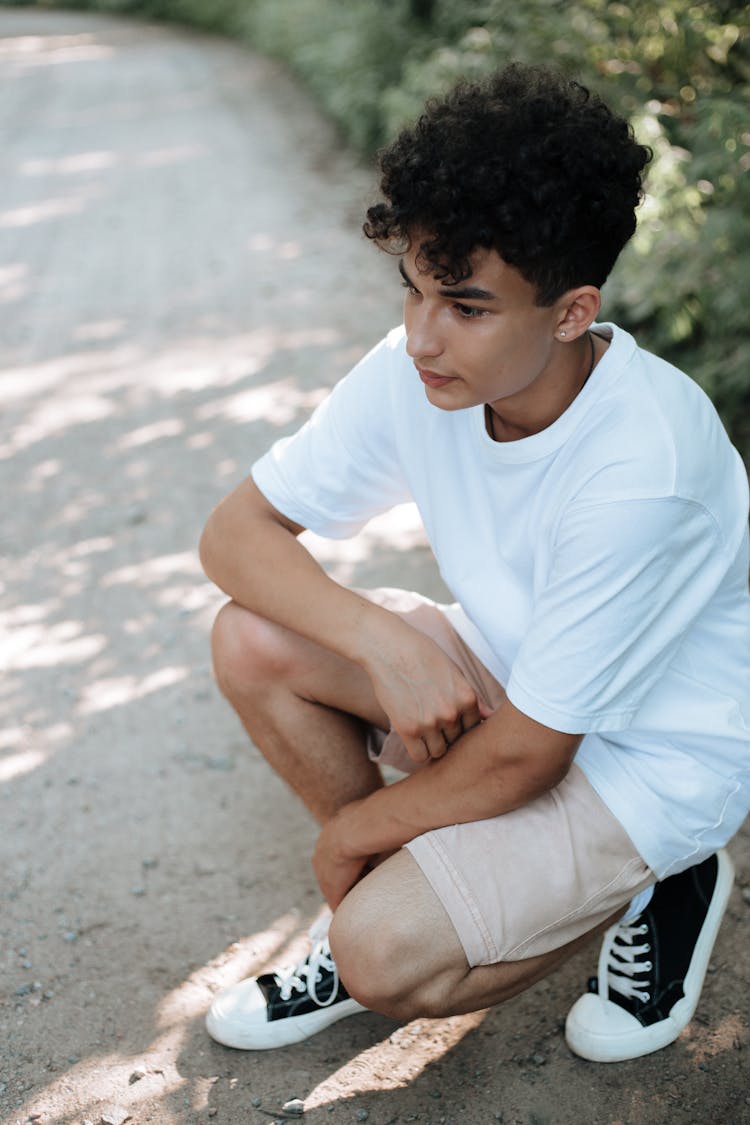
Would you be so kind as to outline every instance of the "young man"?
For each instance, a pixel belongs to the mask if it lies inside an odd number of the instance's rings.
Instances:
[[[568,1042],[580,1055],[604,1061],[634,1057],[671,1043],[691,1018],[732,884],[732,865],[721,848],[741,824],[750,802],[747,475],[712,406],[697,385],[612,325],[597,323],[601,287],[633,229],[648,150],[636,143],[628,126],[579,85],[542,70],[511,66],[483,85],[460,87],[404,132],[382,156],[384,201],[369,210],[364,232],[398,258],[405,291],[404,324],[365,357],[294,437],[279,442],[211,515],[201,544],[205,571],[232,599],[218,615],[213,637],[216,678],[256,744],[322,825],[313,865],[333,916],[329,931],[294,972],[245,981],[216,998],[207,1028],[221,1043],[251,1049],[292,1043],[363,1007],[404,1019],[462,1013],[502,1002],[549,973],[596,934],[605,934],[596,989],[577,1001],[567,1021]],[[354,534],[372,515],[413,497],[455,604],[443,607],[405,591],[349,591],[327,577],[296,539],[304,527],[332,537]],[[384,787],[378,762],[399,766],[407,776]]]

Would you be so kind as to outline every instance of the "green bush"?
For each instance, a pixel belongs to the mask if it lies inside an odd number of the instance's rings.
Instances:
[[[552,64],[579,78],[632,120],[638,137],[655,150],[638,230],[605,289],[605,314],[638,334],[639,341],[691,373],[710,392],[739,448],[750,465],[750,339],[745,292],[750,281],[750,9],[731,0],[629,0],[526,0],[522,6],[500,0],[317,0],[80,0],[77,6],[178,20],[242,37],[263,52],[284,60],[303,80],[352,146],[368,157],[419,111],[426,97],[445,90],[460,77],[479,77],[512,59]]]

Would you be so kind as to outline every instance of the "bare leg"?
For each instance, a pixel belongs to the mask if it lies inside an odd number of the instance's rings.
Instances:
[[[331,948],[342,979],[351,995],[366,1007],[401,1020],[419,1017],[441,1017],[474,1011],[504,1002],[543,978],[616,921],[623,909],[593,930],[555,951],[528,959],[470,968],[452,922],[412,856],[403,850],[392,856],[354,887],[335,914],[330,931]]]
[[[385,727],[388,721],[375,699],[368,676],[356,665],[310,641],[230,602],[218,613],[211,639],[216,680],[252,739],[277,773],[290,785],[321,824],[346,803],[364,797],[383,784],[378,767],[367,758],[364,746],[364,721]]]

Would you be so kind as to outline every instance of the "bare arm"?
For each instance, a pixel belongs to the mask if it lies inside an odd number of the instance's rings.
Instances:
[[[331,907],[336,907],[359,875],[363,858],[391,853],[420,834],[439,827],[497,816],[526,804],[563,781],[583,736],[561,733],[534,721],[506,700],[490,718],[464,735],[445,758],[432,762],[418,772],[341,809],[322,829],[313,862],[320,886]]]
[[[360,665],[369,674],[378,702],[416,761],[445,754],[447,744],[481,721],[482,713],[477,696],[457,667],[436,644],[395,615],[330,579],[297,538],[303,528],[285,517],[270,504],[250,478],[224,499],[210,516],[201,540],[201,560],[207,575],[237,603],[312,640]]]

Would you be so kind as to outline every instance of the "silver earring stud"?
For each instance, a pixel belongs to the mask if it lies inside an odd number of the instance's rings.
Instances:
[[[561,337],[566,337],[567,334],[566,331],[567,330],[561,329],[559,334],[560,334]]]

